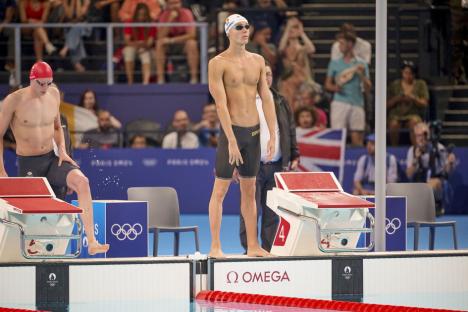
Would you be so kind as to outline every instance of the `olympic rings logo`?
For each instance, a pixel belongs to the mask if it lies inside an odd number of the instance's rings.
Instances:
[[[111,233],[120,241],[122,241],[126,239],[133,241],[134,240],[142,233],[143,229],[142,225],[139,223],[135,223],[133,226],[127,223],[126,223],[122,225],[122,226],[118,224],[113,224],[111,228]]]
[[[391,220],[388,218],[386,218],[385,221],[386,222],[385,229],[387,234],[392,235],[401,227],[401,220],[398,218],[394,218]]]

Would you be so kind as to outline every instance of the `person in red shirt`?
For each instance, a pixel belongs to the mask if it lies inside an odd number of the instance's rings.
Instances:
[[[19,14],[21,23],[30,24],[41,24],[47,21],[50,9],[50,2],[43,0],[19,0]],[[34,28],[27,28],[22,31],[28,35],[32,33],[34,41],[34,49],[36,60],[39,61],[43,59],[43,51],[44,47],[49,55],[55,52],[56,48],[50,41],[47,33],[44,27],[39,26]]]
[[[147,84],[149,83],[151,72],[151,55],[150,51],[154,44],[154,40],[156,35],[156,29],[153,27],[124,27],[124,34],[125,46],[123,50],[127,80],[128,84],[133,84],[134,80],[135,59],[137,54],[140,60],[142,69],[142,83]],[[151,19],[149,9],[147,5],[143,3],[139,3],[135,11],[132,21],[139,23],[151,22]]]
[[[166,60],[166,53],[173,53],[177,52],[176,47],[182,46],[187,58],[190,71],[190,83],[198,83],[199,57],[198,45],[196,38],[196,28],[193,26],[175,26],[173,27],[160,27],[157,33],[158,33],[156,45],[156,66],[158,83],[165,83],[165,75],[164,68]],[[159,18],[159,22],[164,23],[170,22],[173,23],[192,23],[195,21],[192,13],[188,8],[183,8],[181,0],[168,0],[164,9]]]
[[[125,0],[122,5],[118,13],[120,20],[125,22],[131,20],[135,13],[137,7],[139,3],[143,3],[147,5],[149,9],[152,21],[157,21],[158,18],[161,12],[161,7],[158,0]]]

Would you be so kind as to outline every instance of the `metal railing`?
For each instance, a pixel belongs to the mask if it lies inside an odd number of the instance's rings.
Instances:
[[[16,81],[21,82],[21,29],[36,28],[40,27],[45,28],[70,28],[74,27],[93,28],[106,28],[106,58],[107,84],[111,85],[114,84],[114,71],[112,58],[113,54],[114,40],[114,28],[135,27],[179,27],[183,26],[192,27],[197,27],[199,31],[200,63],[200,79],[201,83],[207,83],[208,47],[208,23],[73,23],[34,23],[28,24],[13,23],[4,25],[5,28],[14,28],[15,42],[15,75]]]

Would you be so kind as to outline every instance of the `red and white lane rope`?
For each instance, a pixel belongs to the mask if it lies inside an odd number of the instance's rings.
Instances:
[[[454,310],[410,307],[387,305],[352,302],[325,300],[311,299],[288,297],[251,294],[217,291],[201,291],[196,295],[196,300],[211,302],[215,303],[218,302],[229,303],[227,302],[277,306],[302,308],[325,309],[339,311],[375,312],[412,312],[419,311],[424,312],[435,311],[456,311]]]

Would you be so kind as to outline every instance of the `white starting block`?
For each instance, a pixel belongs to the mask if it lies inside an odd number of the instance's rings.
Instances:
[[[81,209],[56,198],[46,178],[36,178],[0,178],[0,262],[10,262],[23,261],[27,259],[53,259],[76,258],[81,253],[81,242],[82,226],[77,214],[82,213]],[[77,240],[77,247],[74,253],[67,254],[67,250],[70,240]],[[72,235],[75,224],[77,228],[77,235]]]
[[[333,172],[286,172],[288,173],[275,173],[276,187],[267,193],[267,205],[281,218],[278,227],[271,251],[272,254],[282,256],[296,256],[319,255],[326,252],[370,251],[374,245],[374,219],[367,209],[375,207],[373,203],[344,192]],[[370,233],[371,238],[368,246],[358,249],[357,244],[361,233]],[[365,228],[366,219],[369,219],[370,228]]]

